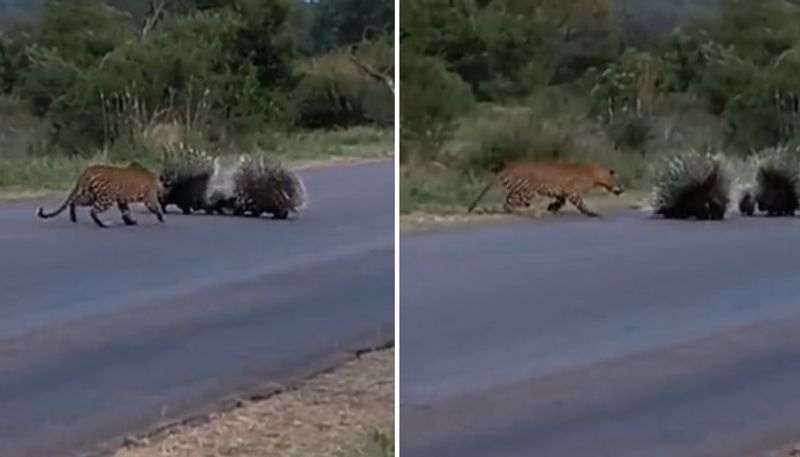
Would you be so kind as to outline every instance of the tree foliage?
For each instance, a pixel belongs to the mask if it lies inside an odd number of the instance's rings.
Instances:
[[[665,36],[651,21],[654,13],[662,14],[664,7],[642,0],[628,0],[620,4],[602,0],[559,1],[555,0],[406,0],[401,11],[401,46],[410,63],[401,62],[402,92],[411,91],[419,99],[403,96],[402,114],[404,134],[436,124],[437,116],[445,124],[453,122],[453,91],[441,90],[442,97],[425,91],[423,74],[436,81],[453,80],[453,74],[468,84],[470,95],[482,103],[535,106],[529,95],[553,87],[564,87],[585,105],[581,115],[598,123],[618,147],[643,151],[654,138],[653,127],[659,116],[669,118],[670,100],[685,100],[724,126],[724,141],[730,149],[742,152],[797,140],[800,126],[800,6],[785,0],[729,0],[669,3],[674,24],[680,25]],[[635,30],[628,29],[635,17]]]
[[[316,51],[320,52],[354,44],[379,37],[394,35],[394,0],[325,0],[320,2],[315,2],[314,14],[315,20],[311,31]]]
[[[346,41],[362,27],[358,35],[371,37],[368,26],[379,19],[366,13],[379,10],[365,2],[298,5],[294,0],[45,0],[32,15],[0,34],[0,91],[25,100],[46,123],[52,141],[73,151],[118,141],[138,142],[164,124],[210,136],[258,129],[265,124],[278,125],[305,124],[303,107],[310,92],[298,88],[308,68],[301,60],[297,38],[310,35],[317,16],[308,16],[311,21],[297,21],[297,16],[324,9],[338,18],[347,33],[334,38]],[[343,123],[336,117],[348,113],[332,110],[328,121],[316,127],[329,127]],[[349,106],[364,93],[360,88],[344,94]],[[374,81],[362,77],[356,83],[376,90]],[[381,93],[372,104],[386,106],[387,94]],[[375,116],[366,116],[354,122],[375,122]],[[346,60],[348,51],[337,51],[338,58]],[[366,14],[364,21],[356,22],[354,16]],[[345,11],[350,6],[360,7],[359,12]],[[374,40],[362,43],[358,47],[370,46]],[[328,45],[341,45],[337,40]]]

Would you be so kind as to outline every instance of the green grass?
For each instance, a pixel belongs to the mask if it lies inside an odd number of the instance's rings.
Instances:
[[[423,212],[445,214],[464,212],[467,206],[480,191],[484,183],[470,178],[465,174],[458,173],[454,171],[417,166],[402,166],[400,172],[400,214],[406,214],[412,212]],[[482,205],[492,201],[493,196],[495,201],[500,201],[495,192],[491,192],[484,197]]]
[[[338,158],[363,158],[388,157],[393,154],[394,146],[394,134],[393,129],[379,129],[368,127],[355,127],[347,129],[332,131],[310,131],[292,134],[278,133],[270,135],[262,135],[258,140],[258,144],[262,149],[275,153],[278,157],[287,162],[305,160],[322,160]]]
[[[385,432],[381,430],[375,430],[367,440],[367,442],[351,457],[395,457],[394,438],[394,434],[391,432]]]
[[[134,159],[155,170],[159,167],[159,154],[141,148],[119,147],[85,156],[67,156],[47,151],[44,147],[35,145],[35,131],[13,131],[0,134],[0,194],[16,194],[21,191],[42,190],[62,190],[70,187],[83,168],[92,163],[113,163],[122,164]],[[306,131],[294,133],[280,133],[262,134],[255,140],[259,148],[272,153],[279,159],[290,166],[294,163],[345,158],[363,159],[381,157],[389,157],[394,148],[393,130],[359,127],[337,131]],[[237,153],[246,151],[224,150],[220,153]]]

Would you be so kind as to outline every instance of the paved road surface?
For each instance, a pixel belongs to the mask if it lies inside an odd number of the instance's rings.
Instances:
[[[161,226],[147,212],[136,212],[139,227],[124,227],[114,210],[104,216],[117,225],[104,231],[95,226],[85,210],[79,212],[79,224],[70,223],[66,214],[54,220],[38,220],[30,202],[0,205],[0,454],[4,457],[54,457],[113,448],[124,435],[202,411],[245,391],[273,386],[327,367],[359,348],[385,342],[393,335],[393,164],[385,163],[312,170],[303,173],[311,198],[311,208],[292,221],[206,216],[172,216]]]
[[[406,457],[531,457],[638,457],[757,456],[800,438],[800,219],[746,219],[735,216],[723,222],[656,221],[641,213],[622,213],[595,220],[569,214],[556,219],[404,236],[401,242],[400,374],[401,392],[401,456]]]

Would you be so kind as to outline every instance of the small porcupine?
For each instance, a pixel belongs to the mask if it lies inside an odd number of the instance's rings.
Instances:
[[[753,156],[752,163],[756,171],[754,182],[749,188],[743,192],[739,200],[739,209],[742,214],[749,216],[753,216],[757,210],[771,216],[793,216],[800,207],[800,165],[796,154],[792,153],[786,145],[772,148],[768,148]]]
[[[241,215],[248,214],[256,218],[264,213],[271,214],[277,219],[287,219],[290,212],[296,212],[307,205],[307,193],[303,182],[297,174],[285,168],[279,163],[272,160],[263,153],[258,153],[244,157],[234,177],[235,197],[234,214]]]
[[[161,199],[161,205],[164,212],[169,205],[174,204],[180,208],[184,214],[190,214],[195,210],[203,210],[210,212],[206,200],[206,192],[212,172],[212,164],[211,157],[202,150],[181,144],[176,149],[164,149],[162,156],[162,169],[159,178],[164,190]]]
[[[713,219],[718,220],[723,219],[728,207],[732,178],[726,163],[721,155],[702,154],[693,150],[668,156],[653,168],[654,185],[653,206],[654,214],[673,219],[686,219],[693,218],[701,220]]]

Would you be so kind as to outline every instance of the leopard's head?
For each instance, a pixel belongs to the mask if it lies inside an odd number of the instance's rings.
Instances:
[[[615,170],[609,168],[598,166],[594,166],[592,169],[592,174],[596,185],[603,188],[616,195],[623,194],[624,190],[617,182]]]

